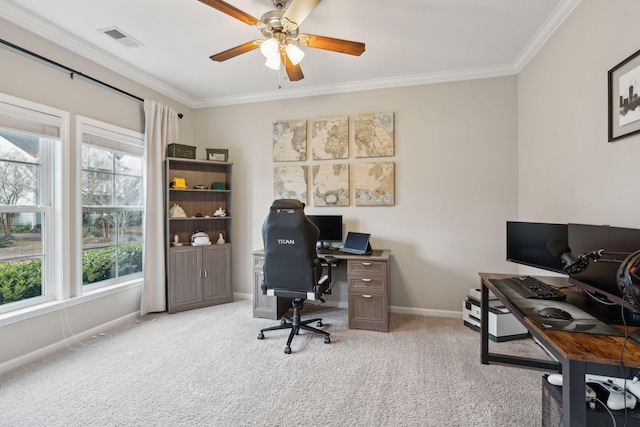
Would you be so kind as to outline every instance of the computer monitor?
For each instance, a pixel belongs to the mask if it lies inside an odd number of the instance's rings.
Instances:
[[[617,270],[628,254],[640,249],[640,229],[635,229],[607,226],[576,224],[568,224],[568,244],[572,254],[578,256],[602,249],[604,253],[598,262],[590,261],[586,269],[581,273],[569,275],[571,279],[584,289],[617,304],[621,305],[623,296],[617,285]],[[610,253],[617,252],[617,255],[606,255]],[[631,308],[629,304],[625,304],[625,308]]]
[[[323,246],[328,243],[335,242],[343,242],[343,220],[342,215],[307,215],[307,218],[318,227],[319,233],[318,242]]]
[[[506,260],[512,262],[564,274],[562,261],[551,253],[548,249],[546,245],[549,240],[556,238],[560,239],[565,242],[567,241],[567,224],[527,222],[507,221],[506,240]]]

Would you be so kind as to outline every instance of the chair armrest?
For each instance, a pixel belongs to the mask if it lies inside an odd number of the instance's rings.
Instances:
[[[329,255],[318,255],[318,257],[324,265],[335,266],[337,266],[338,262],[339,262],[338,259],[333,256]]]
[[[326,274],[323,274],[318,281],[315,287],[315,292],[319,300],[324,301],[320,296],[324,294],[331,294],[332,289],[333,285],[332,274],[332,267],[336,267],[339,263],[341,261],[332,256],[328,255],[318,255],[318,258],[322,267],[326,267]]]

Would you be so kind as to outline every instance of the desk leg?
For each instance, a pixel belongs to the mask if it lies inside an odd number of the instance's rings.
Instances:
[[[586,367],[584,362],[567,360],[562,363],[563,386],[562,389],[562,413],[563,425],[567,427],[580,426],[587,426],[587,414],[585,400],[585,381]]]
[[[488,317],[489,311],[489,290],[482,280],[481,283],[481,323],[480,327],[481,341],[481,364],[489,364],[489,321]]]

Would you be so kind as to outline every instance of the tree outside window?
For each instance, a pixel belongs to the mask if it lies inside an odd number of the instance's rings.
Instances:
[[[15,131],[0,130],[0,225],[2,232],[0,236],[0,305],[23,300],[43,295],[43,273],[42,269],[44,254],[42,233],[43,215],[40,197],[41,189],[40,180],[42,167],[41,160],[41,144],[48,144],[51,140]]]

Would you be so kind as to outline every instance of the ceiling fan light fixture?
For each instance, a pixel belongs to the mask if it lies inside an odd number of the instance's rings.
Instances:
[[[266,40],[261,44],[260,49],[262,54],[268,59],[272,56],[277,55],[279,47],[279,42],[273,37]]]
[[[295,45],[291,43],[288,43],[285,48],[287,55],[289,59],[293,65],[298,65],[301,61],[305,55],[303,51]]]
[[[265,65],[270,68],[274,70],[279,70],[280,66],[280,57],[277,53],[277,52],[269,56],[268,56],[265,62]]]
[[[352,55],[359,56],[365,51],[365,44],[352,41],[317,35],[300,33],[300,25],[322,0],[272,0],[275,9],[267,12],[259,19],[229,4],[224,0],[199,0],[203,3],[260,31],[263,39],[248,42],[211,56],[210,59],[217,62],[222,62],[253,50],[259,47],[266,60],[264,65],[275,70],[280,70],[282,63],[290,81],[298,81],[305,78],[299,65],[305,54],[300,46]]]

